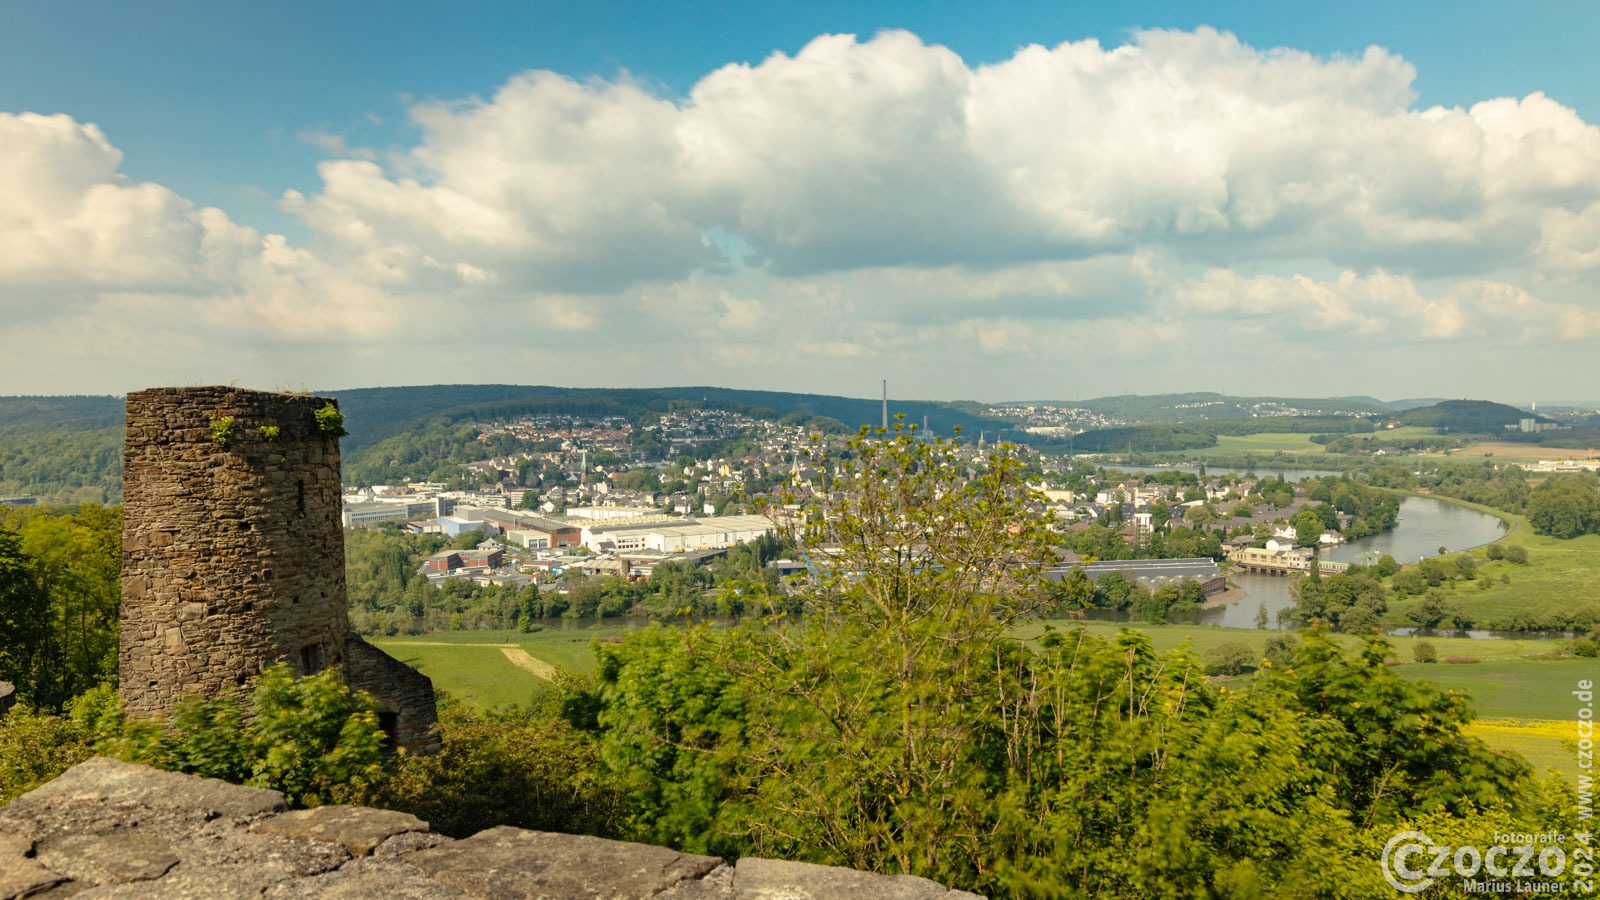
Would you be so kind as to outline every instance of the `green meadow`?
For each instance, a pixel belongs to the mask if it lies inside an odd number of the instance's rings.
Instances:
[[[1298,454],[1326,453],[1324,446],[1311,442],[1309,434],[1289,433],[1264,433],[1252,435],[1236,436],[1227,435],[1219,436],[1215,447],[1192,451],[1192,455],[1201,458],[1229,457],[1246,453],[1269,454],[1279,451]]]
[[[418,636],[372,639],[371,644],[417,668],[433,680],[436,688],[478,710],[530,704],[550,686],[550,680],[533,670],[539,666],[519,665],[506,650],[519,651],[545,666],[583,672],[594,667],[593,641],[619,640],[626,630],[619,626],[602,627],[563,630],[553,629],[531,633],[507,630],[441,632]]]

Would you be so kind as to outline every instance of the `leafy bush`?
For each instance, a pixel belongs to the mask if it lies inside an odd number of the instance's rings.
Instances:
[[[1235,676],[1253,670],[1260,660],[1250,647],[1240,642],[1228,641],[1207,650],[1203,656],[1206,675],[1226,675]]]
[[[67,769],[93,755],[93,736],[90,730],[70,718],[48,714],[20,704],[0,718],[0,806],[52,779]]]
[[[614,836],[619,834],[626,796],[618,785],[600,777],[596,743],[559,716],[554,708],[500,711],[479,715],[448,701],[441,703],[439,733],[443,749],[435,757],[403,756],[392,762],[389,773],[350,795],[353,801],[412,813],[429,822],[434,831],[456,837],[465,837],[487,828],[504,825],[549,831]]]
[[[323,805],[378,777],[382,739],[372,698],[346,689],[334,669],[296,679],[284,664],[277,664],[257,678],[247,701],[234,697],[194,700],[179,706],[169,724],[130,719],[125,725],[122,736],[111,745],[115,753],[129,761],[281,791],[289,803],[299,806]]]
[[[1419,640],[1413,646],[1413,656],[1416,662],[1421,663],[1437,663],[1438,657],[1436,649],[1431,642],[1424,640]]]

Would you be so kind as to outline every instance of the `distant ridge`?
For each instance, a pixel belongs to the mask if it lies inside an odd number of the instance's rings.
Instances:
[[[1389,401],[1386,405],[1397,411],[1406,411],[1412,409],[1436,405],[1447,400],[1447,398],[1417,398]]]
[[[881,424],[883,400],[705,386],[650,388],[578,388],[494,384],[490,385],[445,385],[318,391],[338,399],[351,431],[344,444],[346,452],[352,452],[399,432],[418,419],[443,416],[459,422],[476,417],[506,417],[543,412],[555,414],[618,415],[632,419],[662,413],[682,402],[734,410],[773,419],[792,414],[835,419],[850,431]],[[933,433],[948,437],[957,426],[975,433],[981,430],[997,431],[1011,424],[939,401],[889,399],[889,416],[904,415],[906,424],[927,425]]]
[[[1312,415],[1372,415],[1393,412],[1393,408],[1372,398],[1362,397],[1315,398],[1294,398],[1269,396],[1251,397],[1230,396],[1214,392],[1191,392],[1187,393],[1146,395],[1114,395],[1074,401],[1040,401],[1035,404],[1087,409],[1095,413],[1137,424],[1172,423],[1221,419],[1244,419],[1267,415],[1281,415],[1290,410]]]

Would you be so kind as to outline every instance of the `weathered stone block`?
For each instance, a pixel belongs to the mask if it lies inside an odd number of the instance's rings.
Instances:
[[[388,838],[404,833],[428,831],[428,823],[404,812],[337,805],[285,813],[257,823],[252,830],[305,838],[339,845],[354,856],[368,855]]]
[[[555,897],[649,898],[683,881],[699,879],[723,863],[717,858],[679,853],[662,847],[602,840],[598,838],[529,831],[501,826],[439,847],[410,854],[405,859],[440,882],[475,896],[533,900]]]
[[[734,878],[735,897],[739,900],[848,900],[870,896],[874,900],[981,900],[977,895],[951,890],[930,880],[908,875],[886,876],[850,869],[797,862],[751,858],[738,860]]]
[[[146,881],[162,877],[179,861],[169,843],[158,838],[134,832],[128,833],[70,835],[41,847],[37,855],[41,864],[76,881],[99,885]]]
[[[105,757],[96,757],[76,766],[25,796],[35,799],[59,799],[79,803],[114,803],[195,811],[211,817],[220,816],[243,818],[284,810],[284,797],[279,792],[230,784],[219,780],[162,771]]]

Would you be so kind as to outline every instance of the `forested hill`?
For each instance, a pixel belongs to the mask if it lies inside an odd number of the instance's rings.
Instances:
[[[1532,418],[1545,423],[1553,421],[1505,404],[1487,401],[1463,400],[1446,400],[1431,406],[1412,409],[1400,414],[1399,421],[1405,425],[1435,428],[1442,433],[1448,432],[1498,435],[1509,425],[1516,425],[1523,419]]]
[[[620,415],[635,421],[690,406],[726,409],[774,419],[790,414],[836,419],[849,431],[881,423],[882,401],[800,393],[745,390],[705,386],[634,389],[499,385],[439,385],[418,387],[371,388],[317,392],[340,400],[350,433],[342,447],[349,454],[409,428],[423,420],[442,416],[451,421],[535,414]],[[1001,420],[988,419],[939,401],[889,400],[889,415],[903,414],[907,422],[921,425],[925,419],[933,433],[948,436],[956,425],[975,434],[986,429],[992,433],[1008,425]]]
[[[122,398],[109,396],[0,397],[0,496],[32,495],[47,503],[120,502],[124,410]]]
[[[347,464],[360,465],[365,450],[404,433],[430,434],[460,422],[535,414],[616,415],[640,423],[675,409],[698,407],[727,409],[766,419],[790,415],[837,420],[848,431],[881,422],[881,400],[697,386],[653,389],[578,388],[492,384],[370,388],[313,392],[339,399],[349,433],[342,445]],[[46,504],[120,502],[124,398],[110,396],[0,397],[0,496],[33,495]],[[889,411],[944,436],[960,425],[974,437],[986,429],[992,436],[1008,424],[939,402],[890,400]]]

